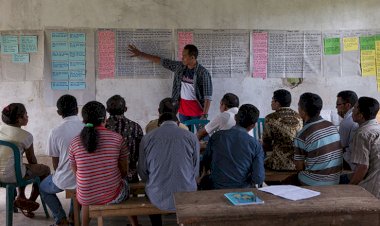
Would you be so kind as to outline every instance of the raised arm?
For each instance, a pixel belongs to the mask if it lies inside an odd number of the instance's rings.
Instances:
[[[160,64],[161,58],[158,56],[153,55],[145,53],[139,50],[136,46],[132,45],[128,45],[128,50],[131,54],[130,57],[140,57],[146,59],[155,63]]]

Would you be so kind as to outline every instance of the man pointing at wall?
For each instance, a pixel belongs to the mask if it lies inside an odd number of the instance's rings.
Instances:
[[[148,54],[141,51],[133,45],[129,45],[129,50],[132,54],[131,57],[141,57],[161,65],[175,73],[173,84],[172,95],[173,100],[179,103],[179,117],[181,122],[192,119],[199,119],[197,118],[207,119],[211,100],[212,98],[212,84],[211,77],[207,69],[205,68],[197,62],[198,50],[196,46],[188,44],[184,48],[182,58],[182,62],[168,59],[163,59],[158,56]]]

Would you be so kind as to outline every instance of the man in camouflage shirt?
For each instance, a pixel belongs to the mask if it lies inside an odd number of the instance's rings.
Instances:
[[[291,103],[291,95],[289,91],[281,89],[274,92],[271,104],[272,109],[274,112],[266,116],[263,137],[263,148],[266,153],[272,151],[272,153],[269,157],[265,159],[265,167],[274,170],[295,170],[295,166],[293,162],[294,151],[293,142],[294,138],[299,130],[301,130],[303,123],[301,118],[297,112],[289,108]]]

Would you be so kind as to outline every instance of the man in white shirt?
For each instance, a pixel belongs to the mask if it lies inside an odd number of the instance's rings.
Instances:
[[[222,130],[226,130],[231,128],[236,124],[235,117],[236,113],[237,115],[239,104],[239,98],[234,94],[230,93],[226,93],[223,97],[220,102],[220,111],[221,113],[219,114],[210,122],[203,128],[198,131],[197,134],[198,139],[200,140],[204,137],[208,135],[210,135],[210,136],[217,131]]]
[[[76,189],[76,181],[75,176],[72,171],[68,157],[68,148],[73,138],[79,134],[83,128],[83,123],[77,115],[78,113],[77,101],[72,95],[62,95],[57,102],[57,112],[63,119],[61,124],[51,130],[48,140],[48,155],[52,157],[52,161],[55,172],[54,174],[49,176],[42,181],[40,185],[40,193],[41,195],[52,212],[56,225],[68,225],[68,221],[66,217],[66,214],[56,194],[65,190],[66,189]],[[73,213],[71,204],[69,215]]]

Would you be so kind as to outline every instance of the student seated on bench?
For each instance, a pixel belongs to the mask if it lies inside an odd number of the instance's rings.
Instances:
[[[69,147],[69,157],[73,171],[76,175],[77,191],[77,197],[78,201],[82,206],[82,226],[88,226],[89,222],[89,205],[103,205],[120,203],[128,198],[129,194],[129,188],[127,179],[128,165],[128,152],[127,147],[122,136],[105,128],[106,110],[102,104],[96,101],[91,101],[84,105],[82,112],[83,121],[85,125],[79,136],[76,136],[72,141]],[[128,217],[133,225],[137,225],[137,217]]]
[[[143,137],[140,148],[138,171],[142,180],[146,182],[145,191],[151,203],[159,209],[164,210],[171,211],[175,210],[175,206],[173,196],[175,192],[196,191],[197,187],[196,179],[199,173],[199,155],[200,147],[199,142],[195,134],[178,127],[178,118],[172,113],[165,113],[160,116],[159,121],[160,126]],[[162,225],[161,215],[150,215],[152,225]]]
[[[294,159],[295,161],[296,169],[300,171],[298,174],[298,179],[302,185],[316,186],[329,185],[335,185],[339,183],[340,174],[342,170],[343,156],[342,149],[340,143],[340,136],[335,126],[330,122],[323,119],[320,114],[323,104],[322,100],[317,94],[311,93],[305,93],[300,96],[298,106],[298,110],[300,115],[304,122],[304,126],[300,132],[297,135],[294,141],[295,149]]]
[[[205,167],[206,171],[211,170],[211,174],[203,178],[200,185],[200,189],[204,189],[243,188],[252,187],[256,185],[261,186],[264,181],[265,174],[264,165],[264,155],[262,147],[258,140],[250,136],[247,132],[255,127],[259,114],[259,110],[254,106],[250,104],[243,104],[240,108],[237,114],[235,115],[236,125],[228,130],[222,130],[215,133],[210,139],[203,157],[202,163]]]
[[[65,211],[62,206],[61,203],[56,194],[61,192],[66,189],[76,189],[76,178],[72,171],[68,157],[68,148],[73,138],[79,134],[83,128],[83,124],[80,118],[77,116],[78,112],[77,102],[75,97],[70,95],[62,95],[57,102],[57,112],[63,119],[61,123],[50,131],[48,142],[48,148],[47,152],[52,158],[53,167],[55,171],[54,175],[50,175],[41,182],[40,187],[40,192],[46,204],[50,209],[54,217],[55,225],[59,226],[64,225],[68,225],[68,222]],[[72,221],[74,214],[72,204],[70,207],[69,215]]]
[[[290,108],[292,96],[290,92],[283,89],[274,91],[271,103],[271,107],[275,112],[268,114],[265,118],[265,125],[262,139],[263,143],[263,148],[265,152],[272,152],[272,154],[266,159],[264,164],[266,168],[274,170],[295,170],[295,166],[293,161],[294,151],[293,142],[297,132],[301,129],[303,124],[301,118],[297,112]]]
[[[143,136],[143,132],[141,126],[137,123],[125,117],[124,114],[127,110],[126,104],[124,98],[119,95],[115,95],[107,100],[107,111],[110,115],[106,122],[106,128],[107,128],[122,135],[127,145],[129,153],[128,180],[129,183],[135,183],[139,182],[137,171],[137,164],[139,152],[139,148],[140,142]]]
[[[167,97],[169,98],[164,98],[164,99],[160,101],[158,111],[159,115],[161,115],[168,112],[172,113],[177,116],[178,108],[177,104],[172,100],[174,99]],[[146,133],[148,133],[154,129],[159,128],[158,119],[159,118],[152,120],[146,125],[145,129]],[[181,123],[179,123],[179,127],[186,130],[189,130],[189,128],[185,125]]]
[[[11,142],[17,144],[20,152],[22,162],[22,155],[25,153],[28,163],[26,164],[22,163],[21,167],[22,177],[27,178],[32,178],[38,176],[42,180],[50,174],[50,168],[45,165],[37,163],[37,159],[34,153],[33,140],[33,135],[27,131],[21,128],[29,123],[27,111],[24,105],[20,103],[11,103],[2,110],[2,120],[4,124],[0,126],[0,140]],[[33,185],[29,200],[25,194],[25,187],[18,187],[17,197],[14,202],[14,206],[19,209],[26,217],[33,218],[35,213],[32,213],[40,207],[36,200],[39,194],[39,188],[37,185]],[[1,150],[0,153],[0,181],[7,183],[12,183],[16,182],[16,177],[14,167],[15,162],[13,152]]]
[[[359,124],[359,126],[353,138],[352,147],[351,160],[356,166],[350,181],[350,184],[358,184],[370,192],[379,199],[380,197],[380,126],[375,117],[379,109],[379,103],[376,99],[368,97],[360,97],[358,101],[355,105],[352,114],[353,120]]]
[[[221,113],[219,114],[211,121],[196,133],[199,140],[203,139],[204,137],[208,135],[210,136],[214,133],[220,130],[224,130],[232,128],[236,123],[235,118],[236,113],[237,115],[239,104],[239,97],[232,93],[226,93],[223,97],[220,102],[220,111]]]

